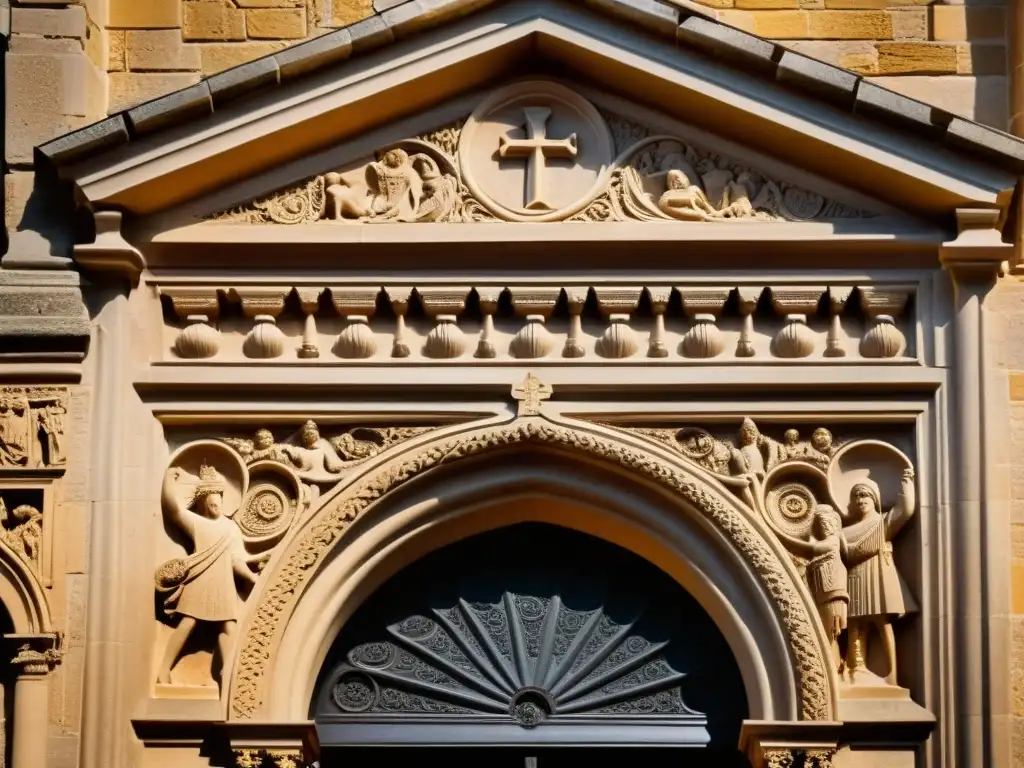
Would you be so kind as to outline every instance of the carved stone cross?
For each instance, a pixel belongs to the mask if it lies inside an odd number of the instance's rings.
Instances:
[[[526,120],[525,125],[526,139],[512,139],[502,135],[499,140],[499,153],[502,158],[526,157],[526,208],[536,210],[549,210],[553,207],[543,201],[543,184],[542,175],[546,158],[560,158],[575,157],[577,153],[577,138],[575,133],[564,139],[548,139],[546,133],[548,120],[551,114],[551,109],[546,107],[528,107],[523,110]]]
[[[518,417],[539,415],[541,402],[550,398],[552,393],[552,387],[544,384],[530,372],[520,384],[512,389],[512,397],[519,402]]]

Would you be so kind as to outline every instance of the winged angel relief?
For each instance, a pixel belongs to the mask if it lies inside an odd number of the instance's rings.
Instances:
[[[577,202],[557,211],[535,210],[546,221],[798,221],[864,217],[872,215],[784,181],[780,181],[717,152],[703,150],[678,136],[658,135],[617,115],[606,113],[602,117],[614,142],[615,159],[609,158],[596,186]],[[494,222],[510,219],[505,210],[473,194],[459,149],[464,120],[422,136],[402,141],[381,150],[371,161],[321,174],[299,185],[209,217],[216,220],[293,225],[322,221],[339,223]],[[554,153],[520,160],[510,154],[506,162],[526,162],[528,177],[535,180],[551,170],[553,163],[575,162]],[[560,142],[538,138],[538,153]],[[534,146],[524,139],[516,139],[519,145]],[[515,220],[527,220],[531,217],[511,216]]]
[[[892,622],[917,608],[894,563],[892,541],[916,511],[914,471],[907,457],[892,445],[875,440],[857,440],[837,447],[829,430],[818,428],[806,442],[795,429],[787,430],[781,443],[761,433],[753,420],[744,419],[735,442],[718,439],[704,430],[693,428],[679,430],[641,429],[635,431],[666,443],[740,493],[759,514],[793,556],[816,603],[821,621],[832,646],[837,669],[850,684],[897,684],[897,658]]]
[[[158,684],[172,684],[172,674],[189,641],[196,637],[201,626],[211,630],[216,639],[217,653],[223,661],[232,648],[243,593],[253,586],[276,545],[294,527],[319,496],[320,485],[336,483],[347,470],[401,440],[426,431],[430,427],[354,428],[330,438],[322,437],[317,423],[308,420],[297,433],[281,444],[269,429],[259,429],[252,439],[228,437],[218,440],[201,440],[184,445],[171,460],[163,481],[162,504],[167,528],[188,553],[165,561],[155,573],[156,590],[165,615],[174,626],[159,666]],[[204,677],[195,684],[206,685],[209,677]]]

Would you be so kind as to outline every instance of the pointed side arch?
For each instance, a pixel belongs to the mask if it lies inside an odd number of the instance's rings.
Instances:
[[[43,588],[38,578],[23,559],[5,543],[0,542],[0,600],[10,616],[16,634],[47,634],[53,631],[50,613]]]
[[[804,720],[833,720],[836,711],[835,676],[828,663],[826,644],[808,595],[794,569],[772,537],[737,500],[698,469],[654,448],[591,424],[561,425],[530,417],[508,424],[472,428],[439,436],[396,457],[387,457],[335,491],[277,558],[247,617],[227,690],[230,719],[257,719],[264,716],[275,654],[295,606],[346,530],[374,504],[429,470],[514,446],[538,445],[584,456],[592,462],[609,464],[667,492],[700,514],[729,544],[757,578],[757,587],[772,606],[778,628],[785,640],[797,685],[797,717]]]

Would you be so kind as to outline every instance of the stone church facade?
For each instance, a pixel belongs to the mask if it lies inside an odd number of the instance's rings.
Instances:
[[[711,6],[653,0],[376,0],[155,0],[36,3],[6,3],[5,253],[0,264],[0,573],[3,716],[1,763],[17,768],[308,767],[393,759],[457,765],[574,766],[606,760],[722,766],[1006,766],[1024,764],[1024,706],[1017,660],[1024,651],[1024,599],[1020,466],[1024,296],[1017,274],[1024,142],[1016,138],[1018,39],[1010,7],[742,0]]]

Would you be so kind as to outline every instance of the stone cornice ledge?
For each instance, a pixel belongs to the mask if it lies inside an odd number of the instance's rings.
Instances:
[[[941,263],[952,275],[956,281],[991,281],[1008,273],[1014,247],[1012,243],[1004,242],[1001,234],[1002,212],[996,209],[956,209],[958,235],[956,239],[941,245],[939,253]]]
[[[75,245],[73,251],[74,260],[81,268],[102,271],[107,271],[119,273],[132,280],[136,279],[146,267],[146,262],[141,252],[125,240],[121,233],[122,213],[118,211],[99,211],[94,213],[95,230],[96,234],[94,242]]]

